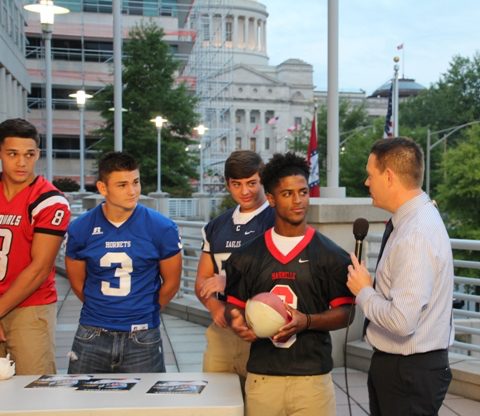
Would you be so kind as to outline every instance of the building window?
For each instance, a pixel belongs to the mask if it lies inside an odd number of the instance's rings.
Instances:
[[[201,28],[201,32],[202,40],[205,41],[210,41],[210,29],[209,16],[207,15],[203,15],[202,17]]]
[[[270,139],[269,137],[265,137],[265,150],[270,150]]]
[[[255,151],[256,151],[256,139],[255,137],[251,137],[250,140],[250,150]]]
[[[103,13],[112,13],[112,1],[104,0],[84,0],[83,6],[83,10],[86,12]]]
[[[225,39],[227,42],[231,42],[232,41],[233,33],[233,25],[231,21],[227,21],[225,27]]]
[[[256,117],[254,113],[252,113],[254,112],[250,113],[250,121],[251,123],[255,123],[256,121]]]
[[[226,137],[222,137],[220,141],[220,152],[225,153],[227,150],[227,139]]]
[[[240,150],[241,148],[241,137],[236,137],[235,142],[235,150]]]
[[[300,128],[302,124],[302,118],[300,117],[295,117],[294,120],[294,125],[296,128]]]

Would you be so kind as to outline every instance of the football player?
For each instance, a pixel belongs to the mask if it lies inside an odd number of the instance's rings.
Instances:
[[[66,269],[73,291],[83,303],[78,327],[69,356],[69,373],[102,373],[165,372],[165,368],[160,331],[160,309],[166,306],[179,289],[182,263],[180,238],[176,224],[156,211],[138,204],[141,189],[139,168],[136,161],[128,154],[120,152],[107,153],[100,161],[97,187],[105,202],[78,218],[69,225],[66,252]]]
[[[309,168],[305,159],[292,153],[274,155],[260,175],[269,203],[275,210],[275,226],[248,245],[237,250],[226,263],[227,284],[226,289],[227,300],[226,317],[234,331],[244,340],[252,342],[247,368],[248,372],[245,386],[246,398],[247,416],[314,415],[330,416],[335,413],[335,403],[334,388],[330,372],[333,366],[329,331],[343,328],[349,324],[350,309],[355,301],[346,284],[349,255],[332,241],[308,225],[306,219],[309,203]],[[258,339],[245,322],[244,309],[247,300],[260,292],[272,292],[282,298],[292,319],[271,338]]]
[[[8,352],[16,363],[16,375],[51,374],[56,373],[55,356],[56,294],[54,262],[70,219],[69,203],[62,193],[43,177],[35,175],[35,167],[40,155],[39,145],[40,141],[36,127],[27,121],[19,118],[6,120],[0,124],[0,159],[2,163],[2,171],[0,179],[0,356],[5,356]]]
[[[248,150],[240,150],[232,153],[226,161],[224,173],[227,189],[237,205],[210,221],[203,229],[203,251],[199,261],[195,286],[197,296],[210,312],[213,322],[206,331],[207,345],[204,355],[203,366],[203,371],[210,372],[224,372],[237,373],[240,377],[243,385],[246,374],[246,362],[249,354],[250,344],[237,337],[228,327],[224,317],[224,296],[225,282],[224,263],[231,253],[256,237],[262,235],[264,231],[273,225],[274,215],[266,199],[263,187],[260,182],[260,172],[264,165],[260,156],[255,152]]]

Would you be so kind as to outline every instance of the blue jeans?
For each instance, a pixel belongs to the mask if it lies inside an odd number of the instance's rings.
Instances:
[[[86,326],[79,324],[73,343],[68,370],[68,374],[105,373],[130,373],[165,372],[165,368],[160,331],[159,327],[151,329],[132,332],[108,330],[96,327]]]

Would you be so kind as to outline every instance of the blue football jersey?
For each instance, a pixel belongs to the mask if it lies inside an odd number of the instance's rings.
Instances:
[[[177,254],[181,249],[181,242],[176,224],[159,213],[142,205],[137,205],[132,215],[121,226],[116,227],[107,220],[100,205],[73,221],[69,227],[66,249],[66,254],[69,258],[86,261],[86,278],[84,288],[84,301],[80,318],[80,324],[99,327],[111,330],[126,331],[158,327],[159,323],[159,307],[158,298],[161,285],[159,270],[159,261]]]
[[[204,227],[203,234],[203,251],[211,254],[214,265],[214,270],[216,274],[224,269],[224,264],[232,252],[256,238],[262,235],[268,229],[274,225],[275,216],[273,208],[266,206],[248,221],[244,224],[235,224],[232,216],[236,208],[232,208],[223,213],[212,220]]]

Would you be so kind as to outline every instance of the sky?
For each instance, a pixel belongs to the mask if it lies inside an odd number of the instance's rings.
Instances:
[[[480,0],[338,0],[339,6],[339,90],[344,91],[365,91],[369,94],[393,77],[394,56],[400,57],[399,77],[412,78],[426,87],[438,81],[448,70],[453,57],[457,55],[472,58],[476,52],[480,53]],[[328,0],[260,0],[267,8],[269,15],[267,22],[267,50],[271,65],[277,65],[289,58],[300,59],[313,65],[315,87],[319,90],[327,90],[327,63]],[[396,49],[403,43],[403,49]]]

